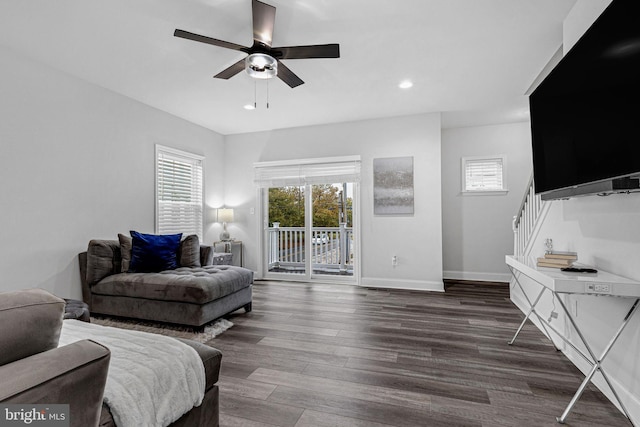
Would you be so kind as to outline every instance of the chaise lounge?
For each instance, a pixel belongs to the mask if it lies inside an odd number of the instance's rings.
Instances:
[[[226,261],[225,254],[214,254],[212,246],[201,245],[189,236],[181,242],[181,261],[178,268],[157,272],[128,272],[128,259],[121,254],[127,253],[128,237],[119,234],[119,240],[90,240],[87,251],[79,254],[79,261],[83,299],[89,306],[92,313],[187,325],[198,327],[241,308],[251,312],[253,271],[241,267],[215,264]]]

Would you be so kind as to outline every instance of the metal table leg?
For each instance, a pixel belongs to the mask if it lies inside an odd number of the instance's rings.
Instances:
[[[535,305],[537,304],[545,290],[543,287],[540,292],[538,294],[533,304],[532,305],[527,296],[527,299],[530,305],[530,308],[523,320],[519,326],[513,337],[509,342],[508,340],[508,345],[513,345],[517,337],[521,331],[529,317],[535,310]],[[526,293],[525,296],[526,298]]]
[[[516,332],[512,339],[508,341],[508,345],[513,345],[516,339],[519,334],[532,313],[534,313],[540,322],[547,336],[554,346],[557,352],[560,349],[556,346],[551,334],[547,329],[547,323],[543,320],[535,309],[536,306],[544,292],[547,288],[541,285],[541,289],[536,298],[534,302],[532,303],[521,284],[517,275],[513,268],[510,265],[509,268],[516,283],[530,306],[529,310]]]
[[[593,359],[592,368],[586,376],[567,407],[561,416],[556,418],[558,422],[563,424],[576,403],[597,371],[600,371],[623,411],[625,415],[632,425],[634,425],[626,408],[601,365],[604,360],[637,309],[640,299],[636,299],[634,303],[628,312],[619,328],[611,339],[600,357],[596,357],[585,339],[585,338],[575,321],[560,298],[557,298],[564,310],[572,325],[589,353]]]

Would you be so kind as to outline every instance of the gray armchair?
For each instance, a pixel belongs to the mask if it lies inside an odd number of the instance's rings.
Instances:
[[[57,347],[63,320],[65,301],[45,291],[37,289],[0,293],[0,403],[47,404],[70,404],[70,426],[98,426],[110,358],[110,352],[106,347],[89,340],[80,341],[67,346]]]

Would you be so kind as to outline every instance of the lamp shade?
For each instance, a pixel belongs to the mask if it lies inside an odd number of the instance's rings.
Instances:
[[[233,222],[234,218],[234,213],[233,209],[229,208],[219,208],[217,213],[218,221],[219,222],[227,223],[229,222]]]

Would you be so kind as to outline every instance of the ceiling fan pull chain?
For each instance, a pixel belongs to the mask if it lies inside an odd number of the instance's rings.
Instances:
[[[257,107],[257,82],[258,81],[254,80],[254,109],[258,108]]]
[[[266,108],[269,109],[269,83],[267,80],[266,85]]]

